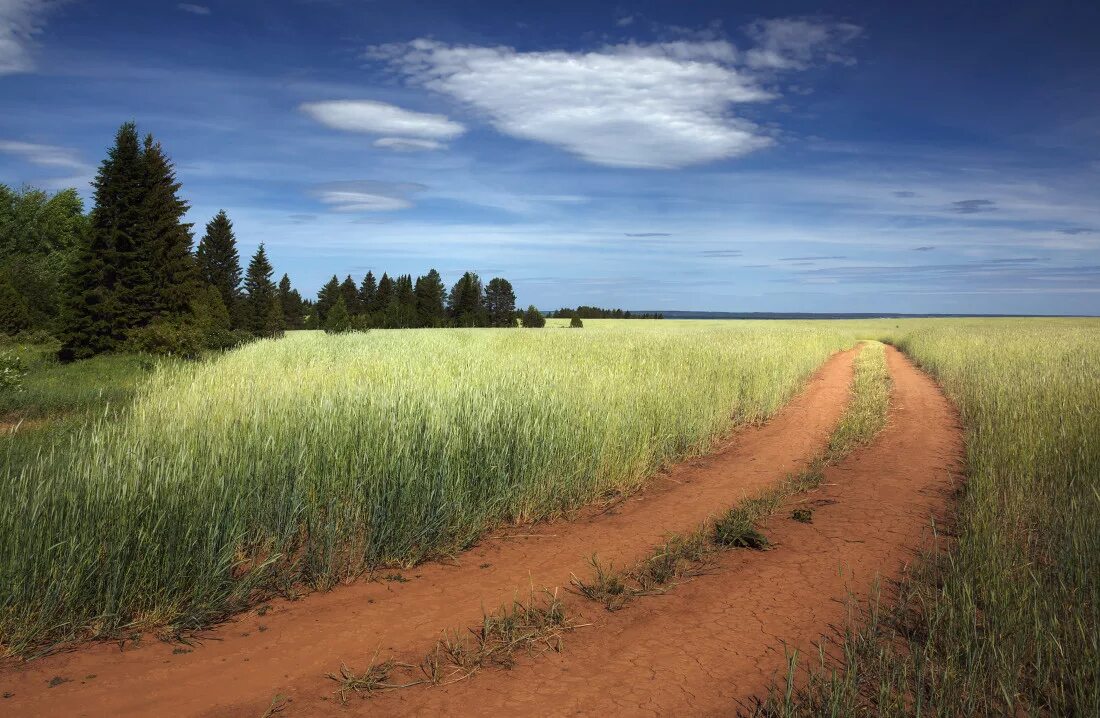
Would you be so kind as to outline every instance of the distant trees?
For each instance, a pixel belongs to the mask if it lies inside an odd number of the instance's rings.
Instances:
[[[431,269],[425,274],[414,278],[410,273],[393,277],[384,271],[378,280],[370,270],[357,285],[350,275],[341,281],[334,274],[320,290],[311,307],[303,301],[303,307],[310,315],[302,322],[306,326],[336,332],[377,328],[395,328],[515,326],[520,313],[515,310],[515,295],[511,283],[502,278],[494,278],[484,288],[476,272],[464,273],[448,292],[438,270]],[[342,301],[343,307],[331,322],[331,315]]]
[[[508,280],[501,278],[494,278],[486,285],[484,303],[486,313],[488,317],[489,325],[495,327],[508,327],[515,326],[515,304],[516,298],[512,286]]]
[[[288,275],[284,274],[279,283],[279,302],[283,312],[285,329],[295,330],[304,328],[305,323],[306,307],[298,290],[291,287],[291,283]]]
[[[267,257],[264,244],[260,244],[249,264],[244,281],[245,311],[246,328],[254,335],[269,337],[281,335],[285,329],[285,321],[283,309],[279,301],[278,289],[271,278],[274,271]]]
[[[241,298],[240,286],[242,278],[242,271],[232,223],[224,210],[220,210],[206,226],[206,233],[199,243],[195,257],[199,279],[204,283],[217,289],[230,316],[234,328],[242,328],[245,323]]]
[[[530,305],[523,313],[521,319],[523,327],[528,328],[543,328],[546,324],[546,319],[538,309],[534,305]]]
[[[575,309],[563,308],[550,312],[549,316],[553,318],[570,318],[576,316],[582,319],[601,319],[605,318],[624,319],[663,319],[663,313],[636,313],[619,309],[605,309],[597,307],[581,305]]]

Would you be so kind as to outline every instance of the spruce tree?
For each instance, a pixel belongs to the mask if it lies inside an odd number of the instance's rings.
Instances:
[[[394,298],[394,287],[393,283],[388,274],[384,273],[379,281],[377,291],[375,295],[375,312],[384,312],[389,308]]]
[[[425,275],[417,278],[414,291],[416,299],[418,326],[425,327],[438,327],[444,324],[446,317],[444,306],[444,301],[446,290],[439,273],[433,268]]]
[[[302,298],[299,292],[292,288],[288,275],[284,274],[279,283],[279,303],[283,312],[285,329],[295,330],[303,328],[305,320],[305,312]]]
[[[62,317],[60,357],[64,360],[84,358],[115,349],[130,329],[149,319],[153,285],[148,248],[143,244],[142,227],[143,191],[145,174],[141,150],[135,125],[130,122],[122,125],[93,182],[94,205],[87,231],[82,233],[70,273]]]
[[[62,326],[60,333],[61,346],[57,355],[63,362],[83,359],[114,349],[120,339],[115,333],[116,313],[114,307],[112,288],[113,272],[108,264],[112,251],[109,233],[89,228],[80,234],[72,272],[67,281],[61,318]]]
[[[398,277],[394,283],[394,298],[391,306],[389,325],[395,328],[410,328],[417,325],[417,302],[411,275],[406,274]]]
[[[508,280],[501,278],[493,278],[487,285],[485,291],[485,307],[488,315],[490,327],[511,327],[515,325],[515,296],[512,286]]]
[[[359,288],[358,299],[363,312],[370,312],[375,310],[374,303],[377,290],[377,282],[372,272],[368,271],[363,280]]]
[[[484,310],[483,295],[481,280],[476,273],[466,272],[456,283],[452,288],[448,300],[448,309],[451,319],[455,326],[464,327],[472,327],[487,326],[488,322],[487,316]]]
[[[318,293],[318,298],[314,305],[314,309],[319,323],[323,327],[328,311],[334,307],[336,303],[341,297],[340,283],[336,275],[333,275],[331,279],[324,285]]]
[[[201,281],[217,288],[236,328],[243,328],[245,324],[240,288],[242,273],[232,223],[223,209],[206,226],[206,233],[199,243],[196,253],[197,270]]]
[[[272,279],[273,269],[267,257],[263,243],[261,243],[249,264],[244,281],[246,310],[245,317],[247,329],[258,336],[271,336],[281,332],[282,321],[275,322],[276,314],[281,318],[281,309],[278,313],[272,309],[278,304],[278,290]]]
[[[350,315],[354,316],[360,314],[361,312],[358,294],[358,288],[349,273],[340,286],[340,296],[344,299],[346,308]]]
[[[329,333],[340,333],[349,331],[352,325],[352,321],[342,296],[341,295],[328,313],[323,326],[325,331]]]
[[[29,328],[31,324],[31,320],[27,305],[21,295],[6,277],[0,274],[0,334],[15,335]]]
[[[529,328],[541,328],[545,327],[546,321],[544,317],[538,309],[534,305],[530,305],[523,315],[522,322],[524,327]]]
[[[194,258],[191,253],[192,245],[191,225],[181,221],[190,206],[178,196],[180,186],[175,177],[174,168],[159,143],[154,142],[152,135],[146,135],[142,156],[144,167],[144,193],[142,209],[142,224],[143,244],[150,253],[149,263],[152,276],[152,293],[150,309],[154,318],[163,316],[178,317],[188,312],[197,288],[197,274]]]

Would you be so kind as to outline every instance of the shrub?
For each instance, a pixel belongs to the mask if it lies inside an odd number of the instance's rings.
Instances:
[[[13,352],[0,352],[0,393],[14,393],[20,391],[22,387],[22,380],[26,373],[26,367],[22,359]]]
[[[523,328],[541,328],[545,327],[546,322],[545,318],[539,310],[534,305],[530,305],[526,311],[521,316]]]
[[[571,318],[570,324],[570,328],[583,328],[583,323],[579,316],[575,315]]]

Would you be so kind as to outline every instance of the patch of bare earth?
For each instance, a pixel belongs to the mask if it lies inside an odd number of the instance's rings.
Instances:
[[[510,671],[491,671],[441,689],[420,687],[361,700],[352,697],[346,709],[339,708],[326,675],[344,663],[365,668],[372,656],[411,658],[428,650],[444,631],[479,624],[483,612],[527,595],[531,588],[568,586],[572,574],[585,575],[592,553],[621,566],[643,557],[666,533],[694,529],[704,520],[807,465],[822,450],[847,403],[854,350],[828,359],[799,395],[763,426],[743,428],[707,457],[682,464],[653,478],[646,490],[607,508],[591,508],[572,518],[500,532],[448,563],[430,563],[400,573],[401,580],[362,581],[295,602],[276,601],[262,616],[255,611],[212,630],[193,649],[148,639],[137,645],[97,644],[0,671],[0,711],[14,716],[263,716],[277,693],[289,698],[282,715],[324,715],[343,710],[383,715],[436,711],[459,715],[480,702],[488,713],[513,714],[522,706],[535,714],[622,711],[660,699],[687,708],[684,680],[727,669],[708,662],[728,658],[707,649],[731,625],[751,625],[751,639],[729,637],[747,654],[774,643],[752,616],[752,605],[720,609],[720,598],[753,583],[785,596],[791,577],[757,575],[792,551],[804,557],[808,574],[821,557],[805,557],[798,538],[767,554],[730,557],[717,573],[613,615],[596,611],[577,596],[568,596],[571,607],[591,612],[594,625],[567,635],[564,654],[522,663]],[[774,635],[809,635],[814,626],[793,622],[775,627]],[[832,588],[829,584],[820,595],[799,601],[812,613]],[[829,526],[822,511],[822,521],[798,529],[818,535]],[[702,642],[697,652],[682,640]]]

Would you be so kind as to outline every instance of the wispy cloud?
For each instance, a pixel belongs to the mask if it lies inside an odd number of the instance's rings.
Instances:
[[[182,11],[196,15],[205,16],[212,14],[210,8],[206,6],[188,3],[180,3],[175,7]]]
[[[966,200],[955,201],[951,203],[950,208],[952,211],[963,214],[973,214],[993,211],[997,209],[996,203],[992,200],[986,199],[970,199]]]
[[[60,3],[53,0],[0,0],[0,76],[31,71],[36,67],[31,52],[34,36],[40,33],[44,27],[46,14]]]
[[[57,146],[6,140],[0,140],[0,152],[17,156],[32,164],[47,167],[54,167],[84,171],[89,169],[88,165],[80,159],[77,153],[71,149]]]
[[[303,103],[299,108],[315,120],[335,129],[369,134],[384,135],[372,143],[377,147],[402,151],[436,150],[445,147],[443,140],[450,140],[463,134],[467,130],[462,124],[449,119],[445,115],[416,112],[387,103],[368,100],[333,100]]]
[[[937,247],[929,245],[923,245],[925,246],[920,246],[913,248],[913,251],[924,252],[935,250]]]
[[[625,237],[644,238],[670,237],[672,233],[656,232],[644,232],[642,233],[625,233]]]
[[[417,183],[398,183],[369,180],[356,180],[352,181],[325,183],[314,188],[312,192],[321,202],[337,212],[383,212],[407,209],[413,207],[412,195],[427,188]]]
[[[841,256],[834,255],[830,256],[813,256],[789,257],[779,258],[779,261],[788,262],[809,262],[821,260],[842,260],[848,258],[845,256]]]
[[[747,51],[745,57],[747,65],[755,69],[774,70],[798,70],[805,69],[818,60],[851,64],[854,60],[844,53],[844,45],[859,36],[863,30],[858,26],[846,23],[829,22],[808,18],[776,18],[756,21],[746,28],[747,34],[756,41],[757,46]]]

